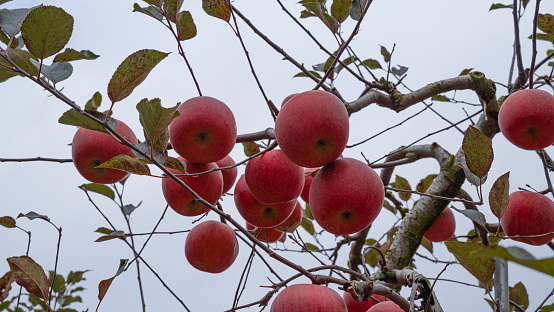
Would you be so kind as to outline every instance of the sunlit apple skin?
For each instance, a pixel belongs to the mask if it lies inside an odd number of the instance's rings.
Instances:
[[[320,168],[304,168],[305,177],[304,186],[300,196],[305,202],[309,204],[309,193],[310,187],[314,177],[314,171],[318,170]]]
[[[221,273],[231,266],[237,257],[239,250],[239,244],[235,232],[227,225],[217,221],[209,220],[196,225],[187,235],[185,243],[185,255],[190,264],[197,269],[205,272],[214,273]]]
[[[447,240],[451,238],[455,231],[456,225],[454,215],[452,211],[449,207],[446,207],[441,213],[435,222],[428,228],[424,234],[424,237],[428,240],[432,242],[442,242]]]
[[[294,209],[291,215],[283,222],[274,228],[276,228],[276,229],[284,232],[293,233],[296,229],[297,227],[301,225],[302,220],[303,216],[303,212],[301,206],[297,201]]]
[[[520,90],[510,95],[503,103],[499,111],[498,118],[498,123],[501,131],[508,141],[517,146],[523,149],[530,150],[538,150],[554,144],[554,96],[545,91],[536,89]]]
[[[120,143],[110,134],[83,128],[79,128],[75,134],[72,143],[72,155],[73,163],[80,174],[86,179],[94,183],[109,184],[118,182],[128,176],[127,172],[113,169],[93,168],[116,156],[122,154],[134,157],[131,148]],[[132,130],[123,122],[118,120],[115,130],[128,141],[133,144],[138,144],[138,140]]]
[[[276,229],[277,228],[271,227],[273,228],[260,228],[255,232],[252,234],[256,237],[262,242],[271,243],[277,242],[285,233]],[[254,230],[255,227],[251,224],[247,222],[246,227],[246,229],[250,231]]]
[[[318,90],[311,90],[299,94],[288,100],[279,113],[275,125],[275,135],[281,149],[291,161],[303,167],[319,167],[327,164],[338,158],[342,153],[347,143],[349,135],[349,123],[348,112],[340,99],[329,92]]]
[[[384,200],[384,186],[379,176],[366,164],[353,158],[341,158],[321,168],[314,178],[310,188],[309,200],[312,214],[317,223],[325,230],[336,235],[349,235],[360,231],[371,224],[381,210]]]
[[[232,167],[234,168],[221,170],[222,175],[224,184],[223,185],[223,193],[225,193],[229,191],[233,186],[236,180],[238,175],[238,171],[237,167]],[[220,168],[235,165],[235,161],[230,157],[232,156],[227,155],[227,156],[220,160],[215,163],[220,167]]]
[[[238,211],[246,221],[258,227],[265,228],[274,227],[284,222],[292,213],[298,200],[293,200],[288,202],[271,204],[264,204],[258,201],[251,193],[245,180],[245,175],[241,175],[235,186],[234,193],[234,200]]]
[[[182,103],[178,109],[180,116],[176,117],[171,123],[169,127],[169,131],[170,141],[173,148],[180,156],[192,162],[199,163],[204,163],[215,162],[223,158],[230,153],[235,144],[237,132],[236,123],[233,113],[226,104],[214,98],[206,96],[198,96],[190,99]]]
[[[348,311],[349,312],[365,312],[371,307],[378,303],[378,302],[370,298],[367,301],[355,302],[350,293],[344,291],[343,296],[343,300],[345,301]],[[386,300],[386,297],[379,295],[373,294],[372,296],[381,302]]]
[[[245,180],[252,194],[259,202],[268,204],[286,202],[297,199],[301,194],[304,184],[304,175],[303,168],[290,161],[281,150],[271,150],[249,161],[245,170]]]
[[[281,290],[275,298],[271,306],[270,312],[305,312],[309,311],[318,312],[348,312],[345,302],[339,294],[332,289],[324,286],[309,284],[295,284]]]
[[[404,310],[399,306],[395,303],[391,301],[383,301],[383,302],[376,304],[367,310],[367,312],[404,312]]]
[[[162,178],[162,191],[165,198],[170,207],[176,212],[185,216],[196,216],[209,211],[209,208],[194,199],[190,193],[169,177]],[[221,171],[214,171],[209,173],[198,176],[177,176],[182,181],[201,197],[213,205],[218,201],[222,193],[223,187],[223,179]],[[204,164],[198,163],[193,163],[180,157],[178,158],[186,163],[186,170],[188,174],[204,172],[218,167],[215,163],[208,163]],[[182,174],[184,173],[173,169],[167,169],[174,174]]]
[[[508,205],[501,219],[501,224],[504,232],[507,236],[524,235],[539,235],[554,232],[554,202],[544,195],[537,193],[525,191],[518,191],[510,194]],[[533,245],[543,245],[548,243],[554,238],[554,234],[544,236],[521,238],[514,238],[515,240]]]

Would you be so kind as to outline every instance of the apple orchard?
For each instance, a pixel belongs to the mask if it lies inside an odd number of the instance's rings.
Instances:
[[[407,1],[339,0],[270,1],[252,4],[219,0],[145,0],[141,2],[78,4],[68,0],[42,4],[25,1],[0,0],[0,78],[5,112],[0,166],[5,205],[0,216],[3,264],[0,268],[0,311],[105,311],[120,310],[321,312],[384,311],[554,311],[554,189],[552,185],[554,132],[553,68],[554,20],[552,3],[524,0],[502,3],[483,1],[446,5],[430,0],[428,6]],[[455,27],[471,13],[471,25]],[[433,18],[448,24],[425,24]],[[455,54],[451,43],[462,44]]]

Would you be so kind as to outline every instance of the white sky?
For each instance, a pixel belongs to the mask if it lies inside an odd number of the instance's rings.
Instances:
[[[512,15],[510,10],[487,11],[493,1],[389,0],[374,2],[352,46],[361,58],[373,58],[382,62],[380,44],[394,51],[391,63],[410,67],[405,82],[412,90],[434,81],[454,77],[467,68],[475,68],[494,80],[506,84],[511,60],[513,37]],[[104,109],[109,106],[106,90],[111,75],[122,60],[134,51],[149,48],[171,53],[128,98],[115,105],[115,117],[124,120],[143,139],[135,105],[143,98],[160,98],[166,108],[198,94],[170,33],[156,21],[140,13],[132,13],[133,1],[30,1],[16,0],[0,6],[4,8],[32,7],[40,4],[61,6],[76,19],[73,34],[68,46],[77,50],[89,49],[102,57],[94,61],[75,61],[73,76],[58,85],[67,96],[82,106],[97,91],[102,92]],[[95,243],[99,235],[94,230],[108,225],[77,187],[86,182],[70,164],[28,162],[0,164],[1,217],[34,211],[46,215],[63,230],[58,272],[65,275],[71,270],[88,270],[81,310],[93,311],[97,304],[97,284],[115,273],[120,259],[132,257],[131,251],[118,241]],[[223,100],[234,111],[240,134],[273,127],[273,121],[251,74],[239,42],[227,24],[204,13],[200,1],[186,1],[182,10],[190,10],[198,29],[198,37],[182,43],[204,94]],[[59,116],[69,108],[33,83],[22,78],[13,78],[1,84],[0,158],[38,157],[70,158],[70,143],[75,130],[57,123]],[[222,274],[214,275],[193,270],[184,257],[184,234],[154,236],[142,255],[192,311],[221,311],[230,308],[238,281],[250,252],[244,243],[234,265]],[[284,13],[275,1],[235,1],[234,5],[278,45],[307,67],[325,61],[327,57]],[[291,78],[299,71],[250,31],[241,21],[239,27],[265,91],[277,105],[289,94],[311,89],[315,85],[307,78]],[[534,153],[516,148],[499,135],[493,139],[495,158],[487,183],[482,187],[486,198],[494,180],[509,170],[511,191],[529,184],[539,190],[546,188],[542,165]],[[360,151],[372,160],[449,124],[427,110],[404,125],[356,148],[346,150],[344,156],[361,159]],[[150,232],[165,207],[159,179],[135,176],[127,182],[124,203],[143,204],[131,215],[134,233]],[[423,108],[420,103],[400,114],[373,105],[352,116],[350,144],[355,143],[395,124]],[[444,311],[486,310],[483,289],[439,281],[435,289]],[[134,267],[115,279],[100,308],[104,311],[140,311],[140,302]],[[18,219],[17,224],[33,233],[30,255],[47,270],[53,269],[58,234],[47,222]],[[510,263],[510,286],[522,280],[528,290],[533,310],[551,290],[553,278]],[[141,267],[148,311],[182,311],[182,307],[146,268]],[[276,280],[257,258],[241,304],[259,300],[266,292],[267,278]],[[2,227],[0,258],[25,254],[27,237],[23,232]],[[420,179],[440,169],[433,160],[424,160],[397,169],[395,173],[408,179],[414,188]],[[468,105],[437,102],[432,107],[454,122],[479,109]],[[531,15],[535,8],[532,0],[520,27],[524,62],[529,67],[531,51]],[[356,99],[364,87],[343,71],[336,85],[348,102]],[[422,143],[437,142],[453,154],[461,146],[462,134],[455,130],[425,139]],[[161,223],[160,231],[190,230],[192,220],[169,210]],[[316,19],[301,20],[330,51],[338,48],[329,31]],[[93,195],[94,200],[119,229],[126,230],[126,226],[116,206],[105,198]],[[378,238],[395,220],[388,211],[383,211],[372,227],[369,237]],[[441,277],[477,284],[477,280],[458,265],[449,267]],[[417,257],[418,271],[428,277],[436,277],[443,268]],[[521,246],[538,257],[553,257],[549,247],[533,247],[514,242],[503,242],[502,246]],[[305,267],[317,266],[318,262],[306,254],[284,253]],[[456,213],[457,226],[456,235],[465,235],[473,225],[469,220]],[[453,260],[443,244],[435,244],[436,256],[443,260]],[[238,218],[231,196],[225,196],[222,203],[225,210]],[[462,91],[456,98],[473,103],[479,102],[472,91]],[[284,0],[285,5],[298,16],[300,6],[294,1]],[[542,1],[541,13],[554,12],[553,2]],[[271,261],[283,278],[294,272]],[[245,157],[238,144],[230,155],[237,161]],[[490,222],[496,222],[486,203],[480,208]],[[539,42],[539,60],[551,43]],[[354,24],[351,20],[345,23],[344,38],[349,35]],[[328,234],[323,240],[331,247],[335,238]],[[0,261],[0,274],[10,269],[6,263]],[[345,266],[347,253],[343,253],[338,263]],[[465,185],[475,200],[477,195],[473,187]],[[309,234],[300,229],[301,236],[309,241]],[[507,91],[498,84],[498,96]],[[375,71],[379,78],[386,72]],[[256,311],[260,308],[251,308],[243,311]]]

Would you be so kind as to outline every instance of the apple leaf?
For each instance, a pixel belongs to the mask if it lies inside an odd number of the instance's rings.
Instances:
[[[110,133],[106,130],[99,124],[95,121],[85,116],[75,109],[71,109],[63,113],[63,115],[59,118],[58,122],[62,124],[70,125],[88,129],[91,130],[103,132],[108,134]],[[85,112],[101,120],[106,120],[106,115],[102,113],[92,110],[85,110]],[[118,122],[114,118],[108,117],[108,125],[111,129],[115,129]]]
[[[84,190],[94,192],[103,195],[112,199],[113,201],[115,198],[115,194],[113,190],[109,187],[107,185],[95,183],[90,183],[88,184],[83,184],[79,186],[79,188]]]
[[[410,68],[401,65],[397,65],[398,68],[396,68],[396,66],[391,68],[391,72],[395,75],[397,76],[401,76],[405,74],[408,70]]]
[[[550,34],[537,34],[536,37],[539,40],[549,41],[554,44],[554,35]],[[530,39],[532,39],[532,36],[527,37]]]
[[[106,168],[118,170],[128,172],[133,174],[142,175],[149,175],[151,174],[147,164],[142,160],[135,158],[125,154],[121,154],[116,156],[109,160],[93,168]]]
[[[543,312],[549,312],[554,311],[554,303],[552,304],[551,304],[547,306],[543,306],[540,311]]]
[[[554,258],[550,258],[542,259],[537,260],[536,258],[525,250],[521,248],[517,247],[506,247],[497,246],[490,248],[485,248],[474,253],[475,256],[492,257],[497,257],[505,259],[519,264],[535,270],[549,275],[554,277]]]
[[[489,171],[493,161],[494,155],[492,147],[492,140],[484,135],[476,128],[472,126],[469,126],[465,133],[462,145],[462,149],[463,149],[467,166],[470,171],[478,177],[482,179]]]
[[[163,4],[163,8],[167,15],[169,20],[172,22],[176,23],[178,17],[178,13],[180,10],[184,1],[185,0],[165,0]]]
[[[374,268],[378,265],[379,261],[381,261],[381,257],[378,251],[372,248],[366,254],[365,252],[364,262],[368,264],[370,266]],[[370,246],[374,245],[375,247],[379,248],[382,246],[373,239],[367,239],[365,243],[365,244]]]
[[[314,218],[311,212],[311,209],[309,204],[307,202],[305,208],[303,212],[303,217],[307,218],[311,220],[315,219]]]
[[[0,217],[0,225],[1,225],[7,228],[15,228],[16,226],[16,220],[9,216],[3,216],[5,217]]]
[[[138,205],[134,206],[136,205],[128,204],[123,206],[123,211],[125,215],[129,215],[135,210],[142,204],[142,200]]]
[[[488,174],[486,175],[482,178],[480,178],[471,172],[467,165],[465,155],[462,154],[459,165],[462,167],[466,178],[469,183],[475,186],[478,186],[485,183],[486,179],[487,181]]]
[[[388,200],[385,200],[383,203],[383,207],[388,210],[392,212],[394,214],[396,214],[396,207],[391,204]]]
[[[303,218],[301,222],[301,225],[306,231],[312,235],[316,234],[315,233],[314,225],[313,224],[311,220],[304,217]]]
[[[114,231],[104,227],[101,227],[95,230],[95,232],[96,232],[104,234],[108,234],[108,235],[114,232]]]
[[[410,190],[411,192],[411,187],[409,183],[406,179],[402,177],[397,175],[395,179],[395,188],[406,190]],[[411,197],[411,193],[401,192],[399,192],[399,196],[402,200],[406,201],[410,199]]]
[[[13,48],[7,52],[8,57],[18,66],[30,75],[35,76],[39,73],[37,69],[33,64],[32,61],[36,61],[36,58],[32,54],[27,51]],[[0,62],[1,63],[11,68],[12,66],[1,57]],[[12,74],[17,75],[17,72]]]
[[[38,58],[43,59],[53,55],[61,51],[68,42],[72,34],[74,21],[72,16],[60,8],[52,6],[42,6],[33,9],[27,15],[21,27],[22,37],[28,51]]]
[[[152,163],[152,159],[161,164],[165,163],[165,159],[167,156],[167,152],[162,152],[156,149],[151,147],[148,142],[142,142],[140,143],[135,145],[135,147],[139,149],[141,151],[149,157],[147,158],[145,157],[139,153],[133,150],[133,153],[138,159],[143,160],[147,163]],[[152,155],[153,152],[153,157]]]
[[[435,95],[431,97],[431,100],[436,101],[449,102],[450,100],[449,98],[443,95]]]
[[[0,29],[9,37],[13,37],[21,31],[21,27],[24,20],[27,15],[32,9],[28,8],[23,8],[19,9],[0,9]]]
[[[128,56],[118,67],[110,79],[108,86],[108,96],[113,103],[121,101],[130,95],[134,89],[144,81],[150,72],[158,63],[170,54],[154,50],[148,49],[144,49],[135,52]]]
[[[214,17],[219,18],[227,22],[229,22],[231,14],[231,8],[230,3],[226,0],[202,0],[202,7],[205,12],[209,15]]]
[[[432,254],[433,252],[433,243],[425,238],[423,237],[421,241],[421,246],[422,246],[426,249]]]
[[[349,13],[351,18],[357,21],[361,18],[362,8],[365,7],[367,0],[361,0],[363,1],[357,0],[352,0],[352,2]],[[363,2],[363,4],[360,3]]]
[[[244,142],[242,143],[244,150],[244,152],[247,157],[250,157],[260,152],[260,149],[258,145],[254,142]]]
[[[177,27],[177,31],[179,40],[182,41],[190,39],[197,35],[197,29],[191,14],[189,11],[183,11],[178,14],[176,23]]]
[[[381,46],[381,54],[383,57],[385,62],[387,63],[389,62],[391,57],[390,52],[385,48],[387,47]]]
[[[544,32],[551,35],[554,35],[554,16],[550,14],[538,14],[538,23],[537,27]]]
[[[82,275],[90,270],[86,270],[84,271],[74,271],[76,272],[70,271],[70,272],[67,277],[66,282],[68,284],[75,284],[81,281],[81,280],[85,280]]]
[[[47,300],[48,298],[48,291],[49,287],[46,275],[42,267],[31,258],[27,256],[21,256],[19,257],[11,257],[7,259],[14,281],[19,285],[23,287],[31,294],[33,294],[42,299]]]
[[[470,209],[458,209],[454,207],[450,208],[453,209],[462,214],[474,222],[484,227],[486,222],[485,215],[479,211]]]
[[[59,62],[66,62],[78,60],[93,60],[98,58],[99,56],[88,50],[84,50],[78,51],[70,48],[66,48],[64,52],[60,53],[55,56],[53,61],[54,63]]]
[[[28,218],[29,220],[40,219],[50,222],[50,218],[45,215],[41,215],[35,212],[32,211],[25,214],[20,213],[17,217],[17,218],[24,217]]]
[[[332,33],[336,33],[338,29],[338,23],[336,19],[328,14],[323,3],[319,2],[315,0],[303,0],[299,2],[305,7],[307,11],[311,13],[315,16],[319,18]]]
[[[168,168],[174,169],[182,172],[186,172],[186,164],[182,161],[176,158],[171,157],[167,157],[164,165]]]
[[[462,70],[460,74],[458,75],[461,76],[466,75],[470,73],[473,69],[474,68],[470,68]]]
[[[9,271],[1,278],[0,279],[0,302],[1,302],[7,298],[9,293],[11,289],[11,286],[14,280],[11,271]]]
[[[372,69],[380,69],[382,68],[380,64],[377,60],[373,59],[367,59],[363,61],[362,60],[362,65],[363,64],[369,68]]]
[[[145,2],[152,5],[157,7],[160,8],[162,7],[163,0],[142,0]]]
[[[120,259],[120,262],[119,267],[115,275],[109,279],[103,280],[98,284],[99,292],[98,296],[99,302],[97,307],[97,311],[99,306],[106,294],[114,279],[123,272],[129,260],[127,259]]]
[[[146,142],[159,151],[165,151],[169,140],[169,132],[168,127],[172,120],[179,115],[178,109],[179,105],[177,105],[171,108],[165,108],[161,106],[161,100],[156,98],[151,100],[145,99],[141,100],[137,105],[137,109],[139,113],[139,119],[144,131]]]
[[[509,176],[510,172],[508,172],[498,178],[494,183],[489,193],[489,202],[491,210],[495,216],[500,219],[503,215],[506,208],[508,204],[509,196]]]
[[[42,69],[40,63],[34,59],[30,59],[30,61],[37,69],[37,73],[41,67],[41,73],[49,80],[54,84],[62,81],[68,79],[72,75],[73,71],[73,67],[70,63],[66,62],[57,62],[50,65],[42,64]]]
[[[492,10],[506,8],[513,9],[513,4],[507,5],[502,4],[498,3],[495,3],[494,5],[493,3],[489,9],[489,13]]]
[[[494,260],[490,257],[485,258],[472,256],[474,253],[483,249],[483,245],[479,243],[467,242],[447,241],[445,243],[448,249],[456,258],[460,264],[481,282],[486,286],[491,279],[495,270]]]
[[[417,191],[421,193],[425,193],[431,184],[435,177],[437,177],[437,174],[430,174],[419,182],[416,187],[416,191]]]
[[[318,247],[310,243],[306,243],[305,246],[306,249],[312,251],[318,251],[319,249]]]
[[[338,23],[342,23],[343,22],[348,18],[350,11],[351,3],[352,5],[352,0],[333,0],[333,2],[331,8],[331,15],[336,19]]]
[[[115,231],[113,231],[109,234],[102,236],[95,240],[95,242],[101,242],[117,238],[122,239],[126,238],[125,237],[125,233],[123,231],[119,230]]]
[[[517,304],[525,310],[528,308],[529,304],[529,300],[527,291],[524,285],[520,282],[518,282],[514,287],[510,287],[509,290],[509,300]]]
[[[21,76],[9,69],[5,68],[2,66],[0,66],[0,83],[5,81],[11,78],[17,76]],[[0,63],[2,63],[1,60]]]
[[[308,77],[308,76],[305,72],[301,72],[293,76],[293,78],[298,77]],[[309,71],[312,75],[316,77],[321,79],[322,78],[320,74],[315,71]]]
[[[98,107],[100,107],[102,99],[102,95],[97,91],[98,92],[95,92],[91,99],[88,101],[87,102],[85,106],[85,110],[92,110],[97,111]]]
[[[160,21],[164,20],[163,19],[163,16],[159,11],[154,8],[150,6],[142,7],[138,4],[134,3],[132,12],[138,12],[154,18]]]

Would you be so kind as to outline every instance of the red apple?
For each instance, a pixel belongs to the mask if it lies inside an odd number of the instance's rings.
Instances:
[[[296,229],[297,227],[301,225],[302,220],[303,216],[303,212],[301,207],[297,200],[296,204],[294,209],[292,213],[283,223],[279,224],[276,228],[277,229],[284,232],[293,233]]]
[[[289,100],[293,97],[299,93],[294,93],[292,94],[291,94],[285,97],[282,102],[281,105],[281,109],[288,101]]]
[[[280,231],[275,228],[258,228],[258,230],[253,233],[253,235],[263,242],[272,243],[276,242],[283,237],[284,233],[284,232]],[[251,231],[255,229],[255,226],[247,222],[246,227],[247,230]]]
[[[311,311],[316,312],[348,312],[345,302],[337,292],[330,288],[324,286],[309,284],[295,284],[288,287],[278,293],[271,306],[270,312],[306,312]]]
[[[162,190],[165,198],[170,207],[179,214],[186,216],[196,216],[209,211],[209,208],[196,200],[190,193],[169,177],[162,178]],[[201,197],[213,205],[218,201],[222,193],[223,185],[223,179],[221,171],[214,171],[209,173],[197,176],[178,176],[182,181]],[[207,171],[217,167],[216,163],[208,163],[202,164],[198,163],[194,163],[179,157],[179,159],[185,162],[187,174],[199,173]],[[184,173],[173,169],[167,169],[174,174],[182,174]]]
[[[309,201],[312,214],[317,223],[325,230],[336,235],[349,235],[360,231],[370,225],[378,215],[383,205],[385,192],[383,184],[379,176],[366,164],[353,158],[340,158],[321,168],[314,178],[310,188]]]
[[[523,149],[530,150],[538,150],[554,144],[554,96],[545,91],[536,89],[520,90],[510,95],[503,103],[499,111],[498,118],[498,123],[501,131],[508,141],[517,146]]]
[[[320,168],[304,168],[305,177],[304,186],[300,196],[305,202],[309,204],[309,190],[314,177],[314,171],[318,170]]]
[[[230,153],[234,146],[236,141],[237,130],[234,116],[229,107],[222,102],[211,97],[203,96],[198,96],[190,99],[182,103],[178,109],[180,116],[176,117],[171,123],[169,127],[170,142],[174,150],[182,157],[192,162],[201,163],[206,163],[218,161]]]
[[[274,227],[282,223],[289,218],[293,211],[297,202],[296,199],[288,202],[272,204],[264,204],[259,202],[251,193],[245,180],[245,175],[242,175],[237,182],[234,191],[234,200],[238,211],[246,221],[258,227],[266,228],[270,227]]]
[[[504,233],[509,236],[521,235],[526,236],[539,235],[554,232],[554,202],[547,197],[539,193],[523,191],[518,191],[510,194],[509,199],[509,203],[500,220]],[[533,245],[543,245],[548,243],[554,238],[554,234],[551,234],[543,236],[514,238],[514,240]]]
[[[424,237],[428,240],[432,242],[440,242],[445,241],[451,238],[454,234],[456,225],[454,216],[452,210],[447,206],[441,213],[434,223],[428,228],[424,234]]]
[[[352,297],[350,293],[346,292],[343,293],[343,298],[346,304],[348,311],[349,312],[365,312],[371,307],[377,304],[378,302],[370,298],[366,301],[356,302]],[[385,296],[373,294],[372,297],[373,297],[381,302],[387,300]]]
[[[185,254],[187,259],[192,266],[199,270],[211,273],[219,273],[224,271],[232,265],[238,254],[239,246],[235,232],[227,225],[217,221],[209,220],[196,225],[187,235],[185,243]]]
[[[289,202],[298,198],[302,191],[304,183],[304,176],[303,169],[288,159],[281,150],[271,150],[249,161],[245,170],[245,180],[252,194],[259,202],[268,204],[273,203]]]
[[[237,167],[234,167],[230,169],[225,169],[221,170],[222,175],[224,184],[223,185],[223,193],[227,192],[231,189],[235,182],[238,174],[238,170]],[[221,168],[224,167],[227,167],[235,165],[235,163],[231,156],[227,155],[227,156],[220,160],[215,163]]]
[[[374,305],[374,306],[367,310],[367,312],[404,312],[404,310],[399,306],[395,303],[391,301],[384,301],[382,302]]]
[[[113,169],[95,168],[97,166],[109,160],[114,157],[122,154],[134,157],[131,148],[122,144],[110,134],[83,128],[79,128],[75,134],[72,143],[72,155],[73,163],[80,174],[86,179],[95,183],[108,184],[118,182],[128,176],[127,172]],[[123,122],[118,120],[115,131],[132,144],[138,144],[138,140],[132,130]]]
[[[291,161],[303,167],[319,167],[327,164],[338,158],[342,153],[347,143],[349,135],[349,119],[347,110],[341,100],[331,93],[319,90],[311,90],[299,94],[293,97],[283,106],[276,119],[275,130],[276,139],[281,149]]]

